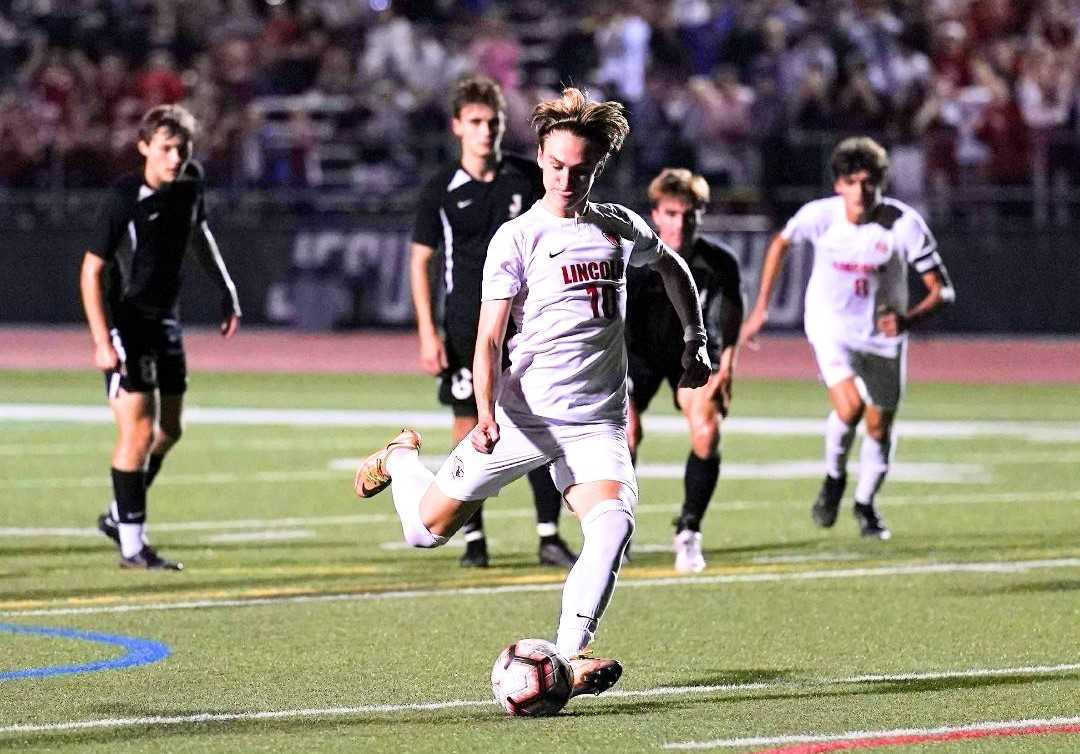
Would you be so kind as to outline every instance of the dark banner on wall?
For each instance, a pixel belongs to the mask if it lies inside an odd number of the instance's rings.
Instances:
[[[239,288],[245,319],[248,324],[277,324],[315,330],[368,326],[409,326],[413,321],[408,274],[409,217],[377,217],[317,223],[281,218],[271,226],[234,225],[219,216],[213,226],[228,265]],[[1074,243],[1067,232],[990,233],[976,236],[941,229],[937,238],[959,293],[957,303],[928,326],[931,330],[956,332],[1073,333],[1080,331],[1080,269]],[[90,228],[55,227],[26,230],[7,228],[0,232],[0,320],[4,323],[67,323],[83,321],[78,289],[78,270]],[[740,262],[747,301],[752,304],[764,251],[773,232],[764,217],[707,218],[706,234],[730,245]],[[801,328],[802,292],[810,272],[811,256],[804,250],[791,254],[771,308],[770,328]],[[218,319],[218,298],[198,265],[193,262],[186,267],[182,316],[187,323],[209,323]],[[913,299],[921,288],[914,279]]]

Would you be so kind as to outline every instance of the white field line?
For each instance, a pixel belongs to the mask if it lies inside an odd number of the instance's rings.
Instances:
[[[394,513],[374,513],[336,516],[179,522],[155,522],[151,524],[154,531],[212,531],[234,529],[255,530],[273,528],[308,527],[330,527],[398,522]],[[1080,490],[1070,491],[982,493],[905,496],[882,496],[881,504],[884,508],[918,506],[1043,503],[1080,503]],[[15,538],[24,537],[57,537],[98,538],[102,535],[94,527],[0,527],[0,536]],[[729,512],[752,511],[804,502],[804,500],[715,500],[710,505],[710,510]],[[511,519],[532,518],[536,515],[532,509],[516,508],[501,509],[495,506],[485,510],[485,517]],[[635,509],[636,515],[664,515],[678,510],[680,504],[672,502],[664,504],[639,504]]]
[[[892,462],[888,475],[891,481],[955,484],[968,484],[989,483],[992,477],[983,466],[972,463],[952,463],[906,462]],[[751,463],[724,463],[721,472],[725,479],[778,480],[801,479],[821,479],[823,466],[820,459]],[[638,479],[682,479],[686,468],[684,463],[641,463],[636,468]],[[362,458],[338,458],[330,461],[328,465],[329,469],[354,472]],[[424,455],[421,460],[429,469],[437,470],[446,457],[437,455]],[[848,468],[850,474],[855,477],[858,472],[858,463],[851,463]]]
[[[254,542],[271,541],[285,541],[311,539],[317,536],[313,531],[301,529],[287,530],[252,531],[217,534],[204,538],[203,542],[216,543]]]
[[[1013,575],[1036,570],[1067,568],[1080,568],[1080,558],[1059,558],[1054,559],[1023,561],[955,562],[838,569],[717,575],[713,576],[682,576],[634,579],[630,577],[620,579],[620,589],[684,586],[710,586],[730,584],[870,578],[968,573]],[[214,599],[174,602],[12,610],[0,611],[0,617],[12,617],[103,614],[198,609],[377,601],[407,599],[424,599],[562,591],[563,583],[540,583],[491,586],[400,590],[396,591],[251,598],[247,599]]]
[[[664,744],[663,749],[691,750],[761,746],[772,746],[805,743],[822,743],[890,738],[905,736],[927,736],[955,734],[970,732],[988,732],[1020,728],[1043,728],[1057,726],[1074,725],[1080,723],[1080,717],[1060,717],[1058,718],[979,722],[966,725],[925,728],[907,728],[872,731],[868,730],[850,731],[834,734],[799,734],[769,737],[753,737],[699,741],[673,742]]]
[[[95,729],[112,729],[126,727],[143,727],[284,719],[298,719],[320,717],[351,717],[419,711],[433,711],[474,707],[495,707],[493,700],[449,700],[443,701],[400,704],[387,704],[229,713],[204,713],[180,716],[162,716],[100,719],[37,724],[17,724],[0,726],[0,734],[48,733]],[[703,686],[681,686],[634,690],[611,690],[602,699],[620,698],[624,699],[707,695],[778,689],[812,689],[831,686],[869,683],[898,683],[927,680],[998,676],[1046,676],[1080,669],[1080,664],[1053,665],[1006,668],[983,668],[948,671],[858,675],[849,677]],[[1033,721],[1033,724],[1067,725],[1080,718],[1060,718],[1047,721]],[[698,748],[693,741],[682,744],[668,744],[665,748]],[[778,739],[729,739],[764,743],[783,742]],[[726,745],[754,745],[750,743]],[[1014,727],[1001,722],[1001,726]]]
[[[266,471],[250,473],[215,472],[200,474],[164,474],[155,484],[173,486],[295,483],[339,479],[354,472],[360,459],[342,458],[331,461],[328,469]],[[992,481],[991,474],[979,464],[925,463],[898,462],[891,465],[889,479],[894,482],[953,484],[986,484]],[[800,460],[791,462],[747,463],[728,463],[723,466],[722,473],[726,479],[775,480],[818,479],[822,474],[821,460]],[[85,477],[12,479],[0,480],[0,489],[43,489],[98,488],[112,486],[106,474]],[[644,479],[683,479],[685,464],[657,464],[643,463],[637,468],[638,477]],[[425,466],[438,468],[440,457],[424,457]],[[857,464],[852,464],[852,473],[857,473]]]
[[[378,427],[397,428],[411,426],[418,429],[450,429],[451,418],[446,411],[425,411],[313,409],[203,408],[193,405],[184,410],[187,423],[254,426],[275,425],[321,427]],[[898,420],[897,431],[905,437],[924,437],[962,439],[978,437],[1020,437],[1042,442],[1059,441],[1080,441],[1080,422],[1058,422],[955,420],[950,421]],[[0,403],[0,422],[46,422],[113,423],[112,415],[107,406],[31,403]],[[732,417],[724,422],[724,433],[767,435],[818,436],[824,431],[824,418],[800,418]],[[646,414],[643,425],[647,432],[663,434],[680,434],[688,431],[683,417]]]
[[[198,438],[198,451],[217,450],[226,451],[231,455],[248,452],[259,453],[270,451],[347,451],[360,450],[361,440],[355,437],[299,437],[292,436],[277,438],[236,438],[229,441],[207,437]],[[1062,451],[1058,442],[1056,448],[1041,450],[1013,450],[1002,452],[965,453],[965,461],[986,465],[1056,464],[1071,464],[1080,462],[1080,450]],[[114,445],[109,441],[94,443],[43,443],[28,441],[24,443],[0,443],[0,457],[57,456],[70,457],[78,455],[101,455],[111,451]],[[189,453],[195,445],[187,444]],[[933,463],[933,461],[916,461],[916,463]]]

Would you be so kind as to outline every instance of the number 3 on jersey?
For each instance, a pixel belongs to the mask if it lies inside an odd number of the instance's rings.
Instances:
[[[616,291],[614,286],[608,285],[588,285],[584,288],[588,294],[594,318],[614,319],[616,315]]]

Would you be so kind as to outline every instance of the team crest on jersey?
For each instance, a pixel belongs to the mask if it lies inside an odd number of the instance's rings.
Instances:
[[[522,196],[519,192],[512,195],[512,199],[508,209],[508,219],[514,219],[519,215],[522,209]]]
[[[874,250],[878,253],[888,253],[888,247],[887,243],[883,240],[879,240],[875,245]]]
[[[621,242],[619,238],[614,234],[607,232],[603,232],[604,238],[616,249],[621,249]]]

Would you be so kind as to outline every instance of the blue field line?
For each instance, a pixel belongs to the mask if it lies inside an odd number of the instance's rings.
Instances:
[[[0,623],[0,633],[5,633],[43,636],[78,640],[117,646],[127,651],[121,657],[71,665],[64,665],[0,672],[0,682],[25,679],[77,674],[123,669],[160,662],[171,654],[167,645],[152,640],[135,637],[112,635],[58,628],[28,626]]]

